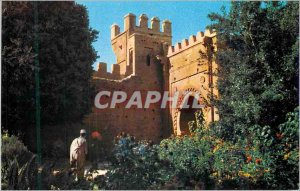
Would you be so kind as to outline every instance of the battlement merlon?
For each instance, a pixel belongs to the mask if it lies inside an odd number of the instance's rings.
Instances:
[[[99,62],[97,65],[97,72],[101,73],[102,74],[107,73],[107,64],[103,62]]]
[[[172,30],[171,25],[171,21],[168,20],[164,20],[162,23],[162,28],[163,32],[171,35]]]
[[[151,29],[154,31],[159,32],[160,30],[160,21],[158,17],[153,17],[151,20]]]
[[[139,21],[139,25],[141,28],[145,28],[148,29],[148,19],[147,15],[143,14],[141,15],[140,16]]]
[[[113,64],[112,67],[112,74],[116,76],[120,75],[120,65],[118,64]]]
[[[119,35],[120,33],[120,28],[117,24],[113,24],[111,27],[111,39],[112,39]]]
[[[162,31],[160,31],[160,21],[158,17],[153,17],[150,22],[150,28],[148,28],[148,19],[147,15],[143,14],[140,15],[139,20],[139,26],[136,26],[136,17],[134,14],[130,13],[124,16],[124,32],[128,30],[129,34],[136,32],[149,33],[171,36],[171,31],[172,33],[171,26],[171,22],[168,20],[164,20],[162,23]],[[121,34],[120,28],[117,24],[113,24],[111,27],[111,39],[113,39],[117,37],[117,36]]]
[[[194,35],[192,35],[188,38],[190,39],[183,39],[181,43],[179,42],[174,45],[176,46],[169,46],[168,53],[168,55],[166,56],[170,57],[183,51],[197,44],[203,43],[202,44],[206,43],[205,42],[205,39],[210,38],[212,38],[216,36],[216,34],[215,30],[206,29],[204,33],[202,32],[198,32],[196,36]]]

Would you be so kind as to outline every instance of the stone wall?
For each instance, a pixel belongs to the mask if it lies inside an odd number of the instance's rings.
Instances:
[[[162,25],[163,32],[160,31],[160,22],[157,17],[151,18],[151,27],[148,29],[148,18],[144,14],[140,16],[139,26],[135,26],[136,20],[136,15],[129,14],[124,17],[124,31],[120,33],[120,27],[115,24],[111,27],[111,42],[113,50],[117,58],[117,63],[113,64],[112,73],[107,72],[107,67],[106,63],[99,63],[98,70],[94,72],[93,79],[93,83],[96,88],[96,93],[103,91],[125,91],[129,97],[135,91],[140,91],[144,100],[148,91],[152,90],[162,92],[168,89],[169,71],[169,66],[167,58],[168,47],[171,43],[171,25],[170,21],[164,21]],[[147,139],[156,142],[170,135],[170,131],[168,130],[170,118],[167,110],[161,109],[159,104],[152,104],[146,109],[134,107],[128,108],[124,108],[129,98],[128,97],[125,103],[119,105],[115,108],[99,109],[94,107],[92,113],[86,117],[85,122],[90,127],[90,131],[98,130],[103,135],[104,141],[109,146],[115,136],[121,132],[125,132],[134,136],[138,139]],[[102,100],[105,102],[110,100]]]
[[[217,65],[214,60],[214,54],[216,51],[216,33],[207,29],[204,33],[200,32],[195,36],[193,35],[174,46],[169,47],[168,57],[170,62],[170,75],[169,79],[170,83],[170,91],[173,95],[176,90],[180,92],[179,98],[182,103],[185,93],[189,92],[192,98],[196,93],[200,93],[201,96],[198,102],[206,106],[203,109],[205,122],[209,123],[213,121],[218,120],[217,109],[210,105],[209,100],[210,95],[218,96],[218,92],[215,87],[217,80],[216,75],[217,69]],[[179,103],[177,107],[170,110],[172,117],[174,134],[179,135],[186,133],[188,133],[187,122],[193,119],[194,110],[188,109],[190,110],[182,109]]]
[[[139,23],[136,27],[136,15],[129,14],[124,17],[124,30],[122,33],[119,26],[115,24],[111,26],[111,41],[112,47],[118,62],[112,65],[112,73],[107,72],[107,67],[106,63],[99,63],[98,70],[94,72],[93,81],[97,93],[101,91],[125,91],[128,97],[125,103],[120,104],[115,108],[98,109],[94,107],[92,113],[86,117],[85,122],[89,127],[90,132],[96,130],[102,134],[104,143],[108,149],[112,145],[113,137],[122,132],[128,133],[139,139],[146,139],[158,142],[163,138],[167,137],[173,134],[179,135],[188,133],[187,122],[193,119],[195,110],[191,109],[182,109],[179,103],[176,108],[171,108],[161,109],[160,103],[150,105],[150,108],[136,108],[138,107],[124,108],[134,91],[140,91],[142,95],[143,104],[144,103],[147,92],[152,90],[161,92],[168,91],[173,95],[176,91],[180,91],[180,103],[184,101],[184,92],[191,92],[190,98],[195,99],[194,94],[200,92],[201,96],[197,101],[202,104],[206,104],[203,110],[206,123],[218,120],[217,109],[212,106],[208,101],[210,95],[218,96],[218,92],[215,87],[217,79],[215,75],[217,69],[217,65],[214,60],[214,54],[217,50],[216,43],[216,33],[212,31],[199,32],[196,36],[192,35],[189,39],[185,39],[181,42],[171,47],[172,39],[171,21],[166,20],[162,22],[162,31],[160,31],[160,21],[157,17],[153,17],[150,22],[150,29],[148,26],[148,17],[143,14],[139,17]],[[104,97],[100,102],[110,102],[111,97]]]
[[[126,91],[128,96],[125,102],[121,104],[116,104],[116,108],[98,109],[94,107],[92,112],[86,119],[86,123],[88,123],[92,130],[96,130],[103,134],[104,141],[111,141],[115,136],[121,132],[125,132],[135,136],[139,139],[147,139],[152,140],[157,142],[164,136],[162,127],[163,119],[162,113],[163,111],[158,104],[152,104],[149,108],[145,109],[134,106],[130,108],[125,108],[128,101],[134,91],[140,91],[144,99],[148,89],[148,84],[142,80],[142,78],[135,76],[131,76],[126,79],[119,81],[109,81],[101,79],[94,79],[94,81],[97,91],[103,90],[112,92],[117,91]],[[106,97],[100,102],[106,103],[110,103],[111,96],[110,97]]]

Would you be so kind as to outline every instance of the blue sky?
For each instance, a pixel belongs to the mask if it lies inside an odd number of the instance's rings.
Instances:
[[[207,25],[211,24],[211,22],[207,17],[208,14],[212,12],[220,12],[222,5],[229,7],[230,2],[216,1],[207,1],[209,2],[199,1],[194,2],[188,1],[185,2],[181,1],[170,2],[172,1],[157,1],[151,2],[147,1],[141,2],[134,1],[128,2],[118,2],[114,1],[110,2],[100,1],[75,1],[78,3],[86,6],[88,11],[90,23],[90,27],[99,31],[99,36],[97,40],[93,45],[99,57],[94,65],[95,70],[97,62],[106,62],[108,65],[108,71],[111,71],[111,64],[115,63],[116,59],[111,47],[110,40],[110,26],[114,23],[118,24],[123,32],[123,17],[128,13],[134,13],[137,17],[137,23],[139,15],[143,13],[147,15],[149,20],[156,15],[161,21],[167,19],[172,22],[172,44],[179,42],[193,34],[195,34],[199,31],[204,31]]]

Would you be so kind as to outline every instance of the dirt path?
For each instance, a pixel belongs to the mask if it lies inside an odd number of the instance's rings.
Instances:
[[[105,175],[107,172],[110,164],[107,162],[99,162],[98,164],[97,162],[97,166],[96,169],[92,170],[91,174],[93,179],[98,176],[101,175]],[[85,167],[85,175],[88,176],[89,172],[93,168],[91,164],[89,162]]]
[[[100,162],[95,165],[95,162],[93,165],[91,161],[87,161],[85,167],[85,171],[84,173],[86,178],[93,179],[98,176],[103,175],[105,175],[108,171],[110,164],[107,162]],[[63,158],[61,159],[46,159],[45,162],[50,163],[54,162],[54,160],[55,160],[55,164],[52,170],[52,172],[54,175],[60,173],[60,172],[70,168],[69,161],[69,159],[67,158]]]

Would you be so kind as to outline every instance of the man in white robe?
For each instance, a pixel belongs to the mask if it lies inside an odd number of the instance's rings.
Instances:
[[[73,168],[75,165],[75,170],[76,178],[77,180],[83,178],[84,176],[84,169],[87,152],[88,152],[87,147],[86,135],[86,131],[85,129],[81,129],[80,132],[80,137],[74,139],[70,147],[70,163]]]

